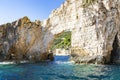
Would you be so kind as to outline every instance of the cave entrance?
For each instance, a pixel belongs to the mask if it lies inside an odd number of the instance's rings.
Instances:
[[[119,55],[120,57],[119,53],[119,49],[118,40],[117,33],[116,35],[112,46],[113,48],[113,50],[111,52],[111,59],[110,57],[111,63],[119,63],[117,62],[119,59]]]
[[[56,56],[60,56],[63,55],[61,56],[69,55],[70,51],[71,41],[71,31],[70,30],[66,30],[64,31],[59,34],[57,34],[53,41],[51,49]]]

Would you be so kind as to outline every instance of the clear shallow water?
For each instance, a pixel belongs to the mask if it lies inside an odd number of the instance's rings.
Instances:
[[[27,64],[29,63],[24,64],[20,64],[18,65],[14,64],[6,65],[0,65],[0,80],[120,80],[120,65],[89,65],[91,64],[87,65],[79,65],[68,62],[69,57],[67,56],[68,57],[62,56],[63,57],[58,56],[54,59],[56,60],[52,62],[45,62],[33,64]]]

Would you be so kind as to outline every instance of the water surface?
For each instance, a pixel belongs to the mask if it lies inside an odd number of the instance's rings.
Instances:
[[[120,66],[118,65],[95,65],[91,64],[90,66],[90,64],[88,65],[84,64],[80,65],[72,63],[68,61],[69,57],[70,56],[56,56],[55,59],[55,61],[51,62],[44,62],[32,64],[24,63],[26,64],[18,64],[20,65],[15,64],[3,65],[1,63],[0,68],[0,80],[120,80]]]

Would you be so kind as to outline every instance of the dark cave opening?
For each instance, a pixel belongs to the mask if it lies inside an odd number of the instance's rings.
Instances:
[[[119,58],[119,54],[118,49],[119,45],[118,44],[118,40],[117,33],[113,42],[113,46],[112,44],[113,50],[112,49],[111,54],[110,59],[111,63],[116,63],[116,62]]]

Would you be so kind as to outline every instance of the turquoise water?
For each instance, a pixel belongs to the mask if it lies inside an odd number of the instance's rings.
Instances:
[[[6,65],[0,65],[0,80],[120,80],[120,66],[118,65],[87,65],[83,64],[85,65],[79,65],[68,62],[69,57],[68,56],[64,56],[60,57],[61,56],[56,56],[55,61],[51,62],[45,62],[33,64],[27,64],[29,63],[24,64],[20,64],[18,65],[14,64]]]

